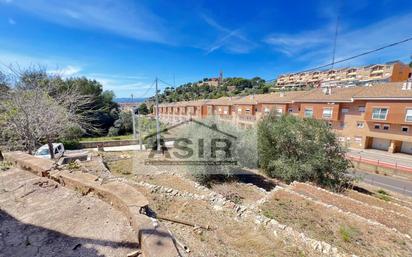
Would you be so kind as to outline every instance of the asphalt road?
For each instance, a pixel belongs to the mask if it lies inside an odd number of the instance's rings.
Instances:
[[[379,175],[360,171],[354,171],[356,175],[362,178],[363,182],[376,186],[389,190],[391,190],[405,195],[412,196],[412,181],[405,179]]]

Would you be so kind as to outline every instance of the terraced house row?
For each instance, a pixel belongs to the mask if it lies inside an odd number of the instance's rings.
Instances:
[[[273,110],[280,114],[293,115],[305,118],[311,118],[323,120],[336,132],[340,141],[354,148],[372,148],[392,152],[402,152],[412,154],[412,82],[401,82],[397,83],[388,83],[365,87],[327,88],[319,88],[308,91],[294,91],[236,97],[224,97],[217,99],[167,103],[159,105],[159,116],[164,121],[173,123],[180,122],[190,119],[200,119],[210,116],[214,116],[224,121],[231,122],[241,127],[250,127],[256,125],[258,120]]]
[[[304,72],[289,74],[282,74],[277,79],[276,87],[281,88],[288,88],[304,87],[308,86],[317,87],[346,85],[350,84],[359,86],[374,83],[400,82],[405,81],[411,76],[411,69],[408,65],[398,61],[394,61],[383,64],[378,64],[359,67],[352,67],[337,69],[331,69],[323,71],[318,71]]]

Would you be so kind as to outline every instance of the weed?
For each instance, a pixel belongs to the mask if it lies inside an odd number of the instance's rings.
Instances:
[[[3,161],[1,162],[0,163],[0,171],[5,171],[11,168],[12,167],[12,163],[11,162]]]
[[[273,212],[269,210],[266,209],[265,211],[264,209],[262,214],[266,217],[271,219],[275,219],[275,216]]]
[[[76,162],[73,161],[69,163],[67,167],[68,167],[69,170],[76,170],[80,169],[80,165]]]
[[[380,189],[376,192],[378,192],[380,194],[389,196],[390,194],[385,191],[386,190]]]
[[[390,194],[385,191],[386,190],[380,189],[377,192],[377,197],[382,200],[386,201],[390,201]]]
[[[350,226],[342,225],[341,225],[339,229],[339,232],[343,241],[347,242],[351,242],[353,239],[353,238],[357,236],[359,232],[358,231],[357,229]]]

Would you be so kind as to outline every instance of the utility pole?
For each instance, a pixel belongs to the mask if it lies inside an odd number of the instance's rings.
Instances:
[[[133,139],[136,139],[136,132],[135,119],[135,115],[134,111],[135,112],[134,108],[131,108],[132,121],[133,127]],[[132,102],[133,104],[133,94],[131,94]]]
[[[141,123],[141,118],[140,120],[141,115],[139,111],[138,116],[138,123],[139,139],[140,151],[144,150],[142,148],[142,138]]]
[[[160,146],[160,132],[159,115],[159,109],[158,92],[158,80],[157,76],[155,80],[156,92],[156,123],[157,135],[156,133],[157,141],[157,150],[159,153],[161,149]]]
[[[135,117],[135,111],[132,107],[131,112],[132,117],[133,131],[133,139],[136,139],[136,132]]]

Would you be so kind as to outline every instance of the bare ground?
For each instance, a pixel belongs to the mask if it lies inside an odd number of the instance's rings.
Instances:
[[[127,220],[121,213],[99,199],[89,196],[85,196],[62,187],[52,181],[38,177],[26,171],[13,168],[7,171],[0,172],[0,256],[17,256],[21,257],[46,256],[124,256],[138,248],[137,238]]]

